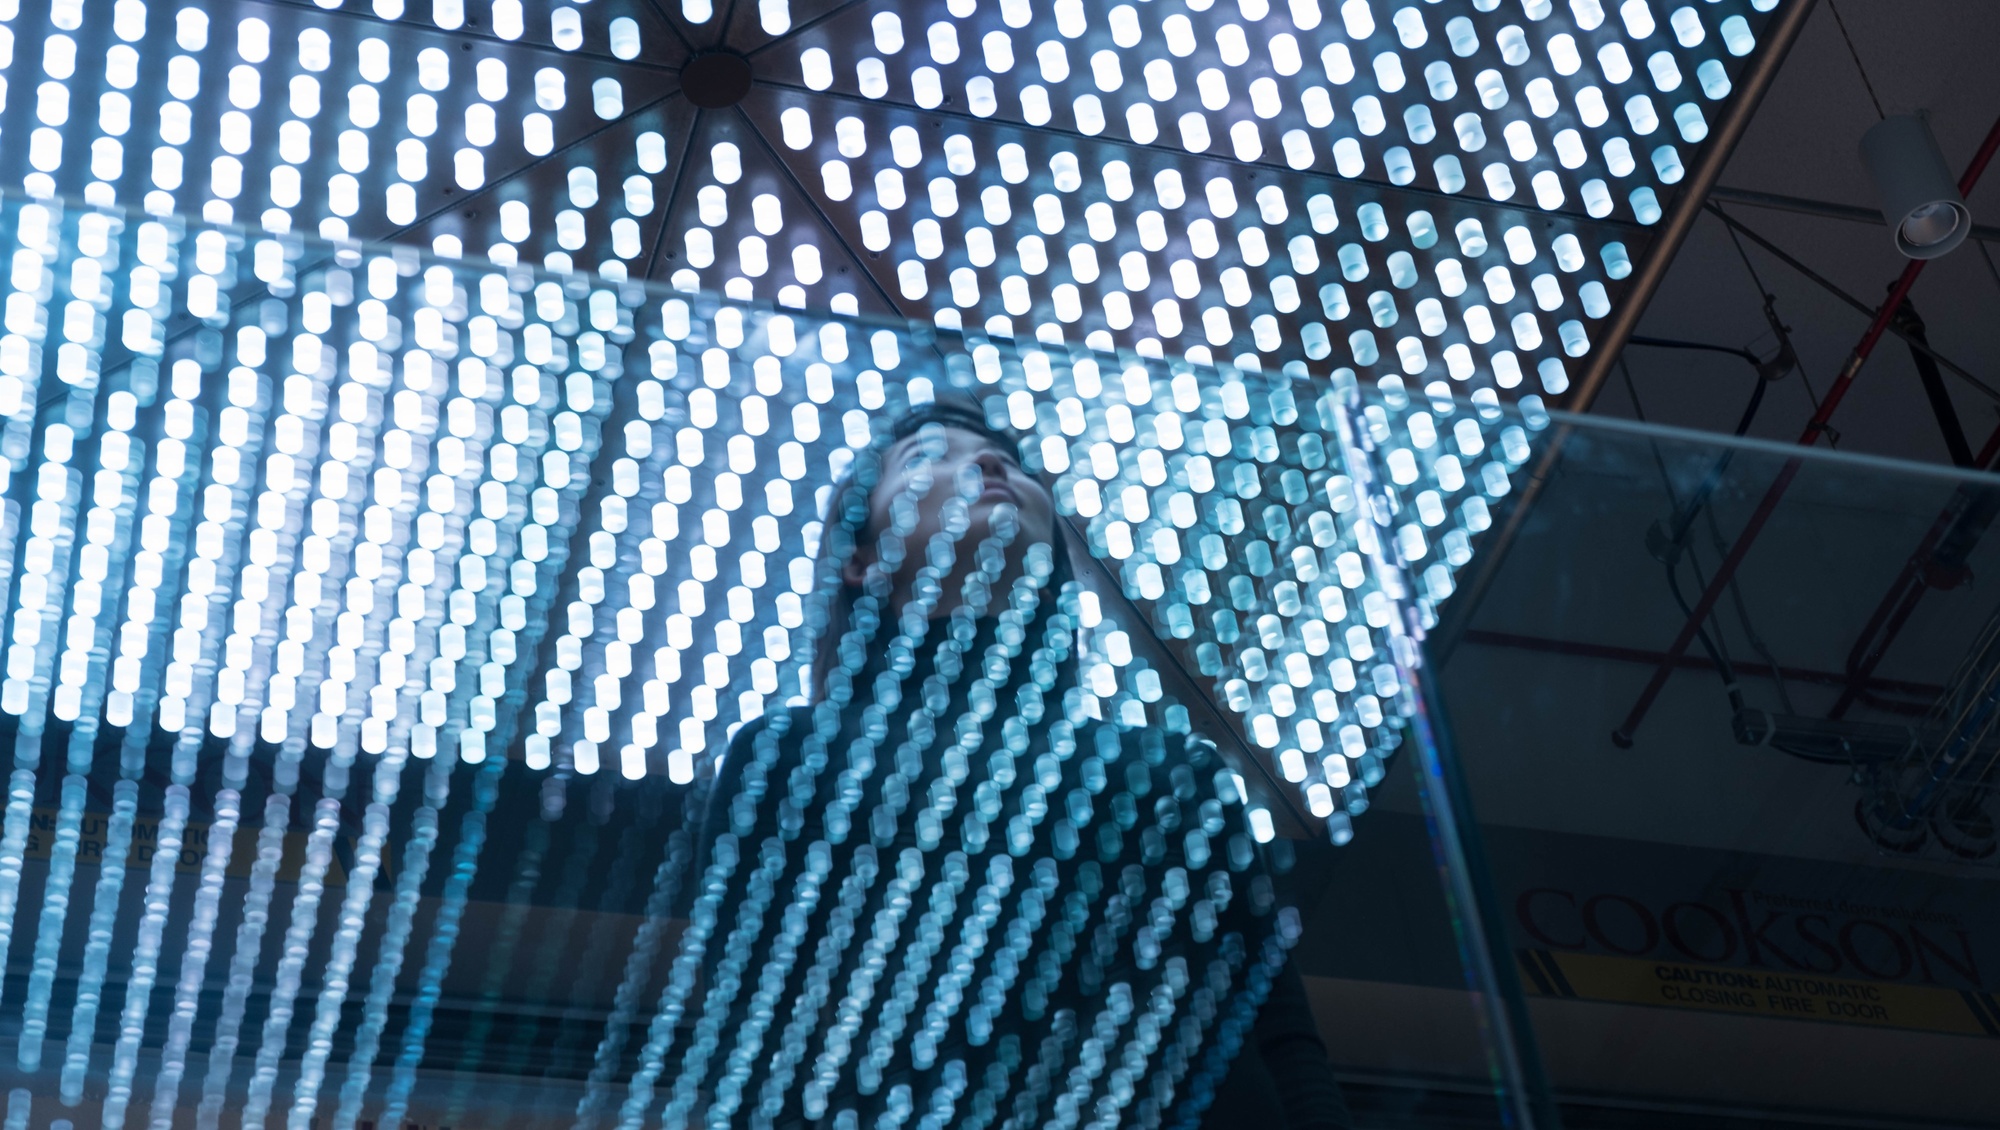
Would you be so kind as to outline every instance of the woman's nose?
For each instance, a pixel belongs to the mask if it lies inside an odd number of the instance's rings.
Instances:
[[[983,451],[974,457],[974,464],[978,467],[983,478],[989,480],[1004,479],[1006,475],[1006,462],[997,452]]]

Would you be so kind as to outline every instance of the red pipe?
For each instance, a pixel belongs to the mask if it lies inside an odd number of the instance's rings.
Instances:
[[[1627,663],[1653,665],[1665,658],[1663,652],[1615,645],[1468,628],[1462,640],[1467,644]],[[1741,675],[1834,687],[1846,685],[1850,676],[1840,672],[1784,666],[1775,668],[1759,663],[1737,663],[1733,668]],[[1931,700],[1944,691],[1941,685],[1898,680],[1869,680],[1866,690],[1904,695]],[[1680,669],[1714,671],[1715,663],[1705,656],[1685,655],[1675,662]]]
[[[1801,459],[1791,458],[1783,465],[1694,607],[1690,615],[1623,722],[1612,733],[1613,742],[1622,748],[1631,746],[1633,735],[1663,689],[1677,662],[1683,656],[1804,464]],[[1813,447],[1902,303],[1927,261],[1913,259],[1904,269],[1800,437],[1799,446]],[[1958,182],[1961,196],[1968,196],[2000,146],[2000,119],[1996,121]]]

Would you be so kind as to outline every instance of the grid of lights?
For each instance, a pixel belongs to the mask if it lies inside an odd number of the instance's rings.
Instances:
[[[290,231],[429,243],[439,252],[645,278],[794,307],[920,316],[994,335],[1274,368],[1302,359],[1313,369],[1558,395],[1684,174],[1776,0],[1474,0],[1465,6],[1371,0],[1143,4],[904,2],[818,11],[770,0],[745,13],[685,0],[676,28],[647,6],[440,2],[421,15],[385,1],[360,20],[271,3],[229,20],[202,7],[113,0],[111,20],[86,25],[82,0],[59,0],[45,15],[0,12],[15,98],[0,110],[19,184],[29,192]],[[757,87],[737,109],[699,114],[677,92],[677,67],[709,44],[752,53]]]
[[[883,287],[912,314],[936,305],[939,324],[1019,337],[1274,368],[1304,358],[1318,374],[1348,365],[1362,374],[1560,395],[1569,387],[1565,359],[1583,356],[1636,252],[1708,129],[1708,113],[1731,92],[1731,66],[1755,47],[1751,9],[1701,3],[1656,12],[1645,0],[1607,7],[1583,0],[1558,20],[1552,3],[1399,6],[1348,3],[1135,5],[1055,4],[1045,13],[1023,0],[991,7],[907,4],[842,13],[771,52],[785,60],[744,108],[760,134],[782,141],[784,170],[832,217],[840,241],[878,258]],[[786,298],[782,258],[765,246],[775,224],[737,241],[722,201],[745,177],[735,139],[720,141],[698,188],[717,204],[684,221],[689,263],[673,272],[674,285]]]
[[[490,194],[531,164],[614,122],[623,130],[621,152],[607,162],[580,162],[569,176],[567,207],[534,213],[519,193],[503,192],[486,220],[496,239],[470,249],[503,264],[515,262],[522,243],[565,270],[590,235],[604,258],[584,264],[610,277],[621,276],[655,221],[655,176],[667,167],[657,67],[637,60],[643,35],[664,36],[661,28],[598,8],[550,7],[532,22],[519,0],[474,4],[439,0],[422,25],[407,19],[402,2],[376,2],[367,24],[287,4],[248,4],[234,20],[201,4],[110,0],[86,22],[84,0],[61,0],[24,14],[16,2],[0,8],[0,66],[16,95],[0,112],[6,133],[26,140],[9,154],[7,180],[35,197],[67,195],[95,205],[120,207],[339,239],[408,235],[455,202]],[[439,253],[456,254],[464,239],[455,233],[436,240]]]
[[[1088,591],[1067,598],[1083,692],[1063,699],[1071,724],[1170,734],[1190,729],[1129,632],[1186,639],[1225,703],[1342,843],[1410,709],[1416,638],[1527,451],[1527,431],[1489,392],[1461,405],[1441,381],[1413,400],[1393,377],[1365,398],[1350,370],[1330,382],[970,338],[940,364],[912,331],[530,271],[12,199],[0,222],[13,239],[0,394],[18,406],[0,443],[10,482],[2,566],[13,583],[0,703],[21,734],[0,859],[0,900],[13,901],[49,721],[72,727],[59,828],[81,821],[98,724],[124,729],[123,776],[137,777],[154,727],[175,734],[161,844],[179,843],[204,750],[226,750],[215,829],[248,820],[235,801],[253,755],[296,768],[318,747],[331,774],[370,776],[367,831],[348,884],[293,1110],[316,1110],[388,828],[404,765],[432,760],[575,775],[698,777],[734,726],[800,700],[827,485],[877,448],[885,419],[952,389],[978,397],[992,420],[1031,435],[1026,454],[1153,624],[1119,624]],[[274,999],[300,996],[341,818],[337,794],[313,813]],[[21,1065],[38,1067],[75,864],[59,847],[34,944]],[[170,1110],[191,1040],[215,914],[192,916],[154,1106]],[[156,856],[128,983],[145,990],[168,956],[175,856]],[[361,1021],[381,1033],[415,904],[399,896]],[[642,1118],[686,1001],[662,1001],[623,1108]],[[291,1005],[267,1018],[249,1079],[251,1113],[274,1102]],[[62,1086],[80,1089],[89,1066],[94,988],[76,996]],[[1273,838],[1274,818],[1218,775],[1210,803],[1230,804],[1244,845]],[[239,938],[222,1019],[241,1028],[258,959],[255,939]],[[1034,805],[967,840],[1039,845]],[[1067,824],[1082,835],[1137,802],[1071,803]],[[372,1077],[368,1061],[349,1064],[337,1109],[357,1117]],[[257,849],[274,870],[292,814],[269,807]],[[150,991],[127,995],[120,1047],[143,1039]],[[406,1047],[383,1100],[396,1112],[417,1083]],[[1038,768],[1035,786],[1050,793],[1094,758]],[[113,1056],[110,1096],[130,1102],[136,1062]],[[211,832],[204,873],[227,871],[232,837]],[[232,1073],[212,1060],[203,1102],[220,1103]],[[1184,899],[1159,929],[1193,928],[1203,912]],[[446,888],[461,910],[478,840]],[[115,905],[123,874],[105,871],[93,914]],[[86,958],[84,989],[108,977],[110,954]],[[450,967],[434,943],[422,976],[435,987]],[[719,1034],[686,1049],[707,1061]],[[397,877],[413,894],[425,868]],[[747,852],[712,865],[751,868]]]
[[[1657,21],[1647,0],[1630,0],[1609,20],[1596,0],[1575,3],[1570,21],[1552,20],[1553,4],[1394,7],[1352,0],[1323,15],[1317,1],[1277,7],[1258,1],[1236,5],[1053,5],[1053,21],[1038,21],[1029,2],[1000,4],[1000,28],[972,4],[898,6],[820,25],[750,115],[800,155],[808,185],[859,214],[843,236],[892,262],[901,298],[944,306],[938,320],[996,333],[1134,346],[1139,352],[1271,366],[1299,353],[1316,365],[1514,390],[1528,374],[1551,395],[1568,388],[1563,360],[1590,350],[1589,324],[1610,312],[1610,284],[1630,273],[1628,240],[1661,217],[1661,201],[1708,130],[1705,107],[1730,94],[1729,63],[1755,45],[1747,19],[1718,5],[1682,6]],[[720,250],[711,275],[757,274]],[[679,285],[715,282],[687,268]]]

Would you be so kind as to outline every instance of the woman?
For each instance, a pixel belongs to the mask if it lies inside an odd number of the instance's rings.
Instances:
[[[788,1126],[1144,1125],[1187,1124],[1203,1112],[1233,1057],[1227,1100],[1203,1125],[1233,1125],[1248,1111],[1265,1127],[1345,1124],[1295,976],[1283,960],[1296,921],[1279,911],[1232,777],[1208,742],[1158,726],[1130,731],[1089,719],[1077,677],[1074,582],[1049,489],[1019,464],[1016,442],[967,407],[931,406],[902,418],[834,493],[820,548],[812,704],[750,724],[737,734],[714,782],[698,844],[699,896],[683,958],[697,955],[706,988],[666,1121]],[[1279,1080],[1256,1052],[1264,1044],[1318,1053],[1290,1057]],[[1250,1024],[1275,982],[1282,1031]]]

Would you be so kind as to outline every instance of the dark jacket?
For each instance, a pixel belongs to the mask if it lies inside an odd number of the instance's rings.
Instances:
[[[845,1107],[864,1125],[905,1103],[955,1126],[1052,1117],[1066,1102],[1128,1124],[1185,1124],[1222,1088],[1279,1096],[1286,1118],[1259,1127],[1342,1125],[1312,1108],[1331,1088],[1297,978],[1283,958],[1296,922],[1280,910],[1231,775],[1211,745],[1196,736],[1092,722],[1072,728],[1054,689],[1068,679],[1067,630],[1041,616],[1009,645],[995,619],[965,626],[964,672],[934,649],[872,655],[850,679],[847,706],[797,707],[774,727],[761,719],[738,732],[712,786],[690,879],[710,882],[710,939],[701,981],[730,987],[734,1003],[701,1002],[715,1031],[737,1035],[706,1050],[705,1070],[734,1055],[735,1077],[716,1081],[746,1125],[825,1126]],[[1258,1006],[1275,985],[1277,997],[1258,1020]]]

